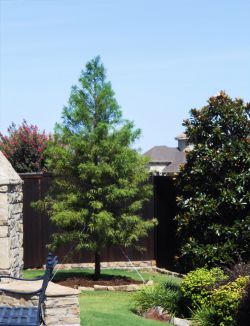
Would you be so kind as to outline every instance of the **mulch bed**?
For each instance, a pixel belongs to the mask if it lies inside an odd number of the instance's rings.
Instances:
[[[142,282],[134,280],[128,277],[124,276],[110,276],[106,275],[101,277],[98,281],[96,281],[90,276],[86,276],[82,276],[72,277],[72,276],[56,282],[57,283],[61,285],[73,288],[77,288],[78,286],[89,287],[93,287],[94,285],[115,286],[123,285],[136,284],[141,284]]]

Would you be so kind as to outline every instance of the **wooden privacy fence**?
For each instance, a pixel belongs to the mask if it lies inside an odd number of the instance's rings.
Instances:
[[[43,198],[48,190],[52,182],[52,175],[48,173],[21,173],[20,176],[24,182],[23,187],[23,210],[24,244],[24,267],[29,268],[42,267],[48,252],[46,245],[50,243],[51,237],[56,227],[51,223],[47,214],[39,212],[30,206],[31,202],[36,201]],[[133,249],[127,249],[126,253],[130,259],[135,261],[148,260],[154,260],[155,258],[154,246],[155,242],[155,233],[153,230],[147,238],[142,241],[143,246],[147,249],[142,253],[141,253]],[[94,262],[94,258],[93,254],[87,251],[82,251],[73,255],[70,251],[70,247],[65,247],[58,250],[59,261],[66,263],[87,263]],[[110,262],[115,261],[122,261],[126,260],[120,249],[116,247],[111,247],[105,249],[102,253],[102,261]],[[143,212],[143,218],[149,218],[153,217],[153,201],[146,206]]]

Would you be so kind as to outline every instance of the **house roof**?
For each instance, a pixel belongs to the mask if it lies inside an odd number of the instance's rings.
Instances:
[[[177,148],[170,147],[166,146],[155,146],[143,154],[144,155],[150,158],[150,163],[151,171],[153,170],[153,166],[157,163],[162,165],[163,166],[161,172],[161,173],[165,174],[169,174],[176,173],[179,171],[179,167],[181,163],[182,164],[186,162],[186,156],[184,151],[181,151]]]

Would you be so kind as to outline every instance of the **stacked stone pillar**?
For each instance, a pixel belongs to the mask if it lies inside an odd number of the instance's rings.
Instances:
[[[0,151],[0,274],[4,274],[19,277],[23,268],[23,226],[22,203],[23,196],[22,193],[22,184],[23,182],[4,155]]]

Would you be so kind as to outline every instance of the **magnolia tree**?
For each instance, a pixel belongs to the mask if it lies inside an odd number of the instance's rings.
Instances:
[[[104,67],[98,56],[87,64],[79,79],[79,86],[73,86],[68,105],[64,109],[62,115],[62,123],[58,124],[55,129],[54,139],[48,148],[49,162],[49,169],[57,176],[51,192],[44,201],[37,204],[38,207],[46,209],[59,231],[54,236],[52,246],[55,248],[65,243],[73,243],[78,250],[85,248],[95,253],[95,279],[100,277],[101,250],[109,245],[138,246],[138,240],[146,235],[155,223],[154,219],[145,221],[141,218],[140,214],[143,204],[152,196],[152,190],[148,182],[147,160],[131,147],[134,141],[138,138],[140,131],[134,128],[133,123],[123,119],[121,110],[117,103],[110,83],[107,81]]]
[[[45,157],[44,153],[48,142],[48,137],[43,130],[43,132],[39,131],[37,126],[33,125],[28,125],[25,119],[18,128],[13,122],[8,129],[8,135],[4,135],[0,132],[0,149],[10,162],[15,170],[20,173],[23,172],[38,172],[46,170],[45,161]]]
[[[208,104],[199,110],[195,109],[191,110],[191,118],[184,122],[187,137],[194,146],[187,156],[187,161],[177,179],[178,204],[179,212],[177,217],[179,238],[181,243],[180,263],[190,269],[199,266],[207,265],[212,266],[231,263],[240,258],[246,261],[250,260],[250,213],[249,208],[250,190],[250,123],[249,119],[250,109],[250,103],[244,103],[242,99],[232,99],[222,91],[218,96],[210,97]]]

